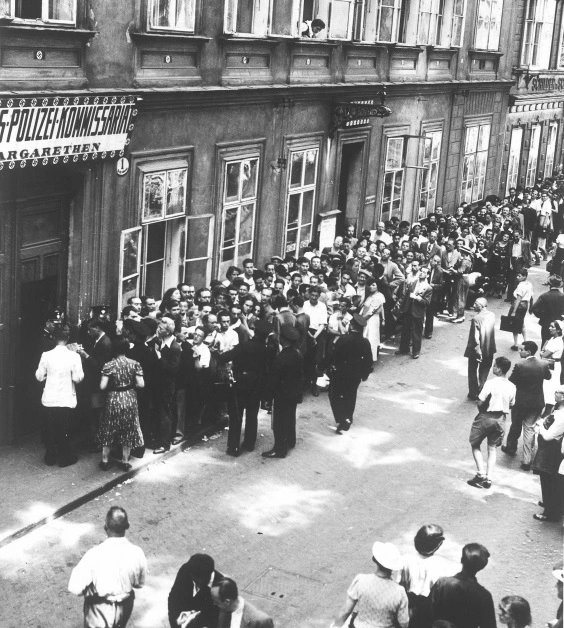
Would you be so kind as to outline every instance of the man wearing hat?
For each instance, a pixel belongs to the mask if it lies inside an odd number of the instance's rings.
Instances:
[[[531,310],[533,314],[539,318],[539,324],[541,328],[542,345],[550,338],[549,325],[555,320],[561,319],[564,314],[564,295],[561,290],[563,281],[561,275],[553,275],[548,278],[549,290],[541,294],[537,300],[533,305]]]
[[[281,325],[279,342],[283,348],[274,360],[265,396],[266,400],[273,400],[272,419],[272,424],[274,436],[274,444],[271,450],[261,453],[264,458],[284,458],[287,454],[288,450],[296,445],[296,412],[297,404],[301,400],[303,385],[303,357],[295,347],[296,342],[300,339],[300,334],[297,328],[289,325]]]
[[[341,336],[335,344],[331,359],[332,367],[330,377],[329,398],[332,410],[337,426],[337,434],[348,431],[353,421],[353,416],[356,404],[357,391],[361,381],[365,381],[372,371],[373,357],[369,340],[363,337],[362,333],[367,324],[365,318],[355,312],[350,323],[350,333]]]

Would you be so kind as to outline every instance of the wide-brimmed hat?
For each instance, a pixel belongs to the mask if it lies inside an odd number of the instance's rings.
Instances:
[[[402,565],[402,561],[400,553],[396,546],[388,542],[377,542],[373,543],[372,552],[375,561],[386,569],[394,571],[401,569]]]
[[[458,248],[459,252],[467,254],[472,256],[474,255],[473,251],[469,248],[465,246],[459,246]]]
[[[559,275],[554,274],[556,275],[552,275],[548,278],[548,282],[551,287],[561,287],[563,282],[562,277]]]

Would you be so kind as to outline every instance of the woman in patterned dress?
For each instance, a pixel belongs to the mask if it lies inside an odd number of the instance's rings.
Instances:
[[[380,343],[380,328],[384,312],[385,296],[378,290],[378,280],[369,275],[364,299],[359,306],[359,313],[367,320],[367,324],[364,330],[364,337],[368,339],[372,350],[373,360],[377,362]]]
[[[123,338],[118,338],[114,343],[115,358],[103,366],[100,386],[101,390],[108,390],[98,436],[99,441],[102,445],[102,460],[99,465],[102,470],[108,470],[112,464],[109,460],[110,447],[116,442],[122,447],[122,461],[117,464],[123,471],[130,471],[129,459],[131,448],[141,447],[144,443],[140,426],[137,399],[135,388],[144,388],[143,372],[139,363],[126,357],[125,353],[129,347],[128,341]]]

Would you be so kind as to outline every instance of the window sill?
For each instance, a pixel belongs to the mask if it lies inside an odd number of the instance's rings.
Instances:
[[[501,51],[497,50],[483,50],[470,47],[468,51],[469,56],[475,58],[501,58],[505,53]]]
[[[350,40],[334,40],[324,39],[308,38],[294,37],[292,40],[294,45],[314,46],[330,48],[335,48],[339,46],[350,42]]]
[[[218,39],[225,44],[253,44],[269,46],[276,46],[282,42],[275,38],[268,36],[264,37],[260,36],[255,36],[247,34],[232,34],[228,33],[223,35]]]
[[[391,49],[395,48],[397,44],[393,42],[371,42],[351,41],[347,41],[343,43],[344,47],[358,48],[375,49]]]
[[[93,37],[98,34],[99,31],[88,30],[77,28],[73,26],[50,25],[43,22],[40,22],[36,24],[23,23],[19,21],[14,21],[6,22],[0,19],[0,30],[5,31],[16,31],[24,33],[28,33],[40,31],[46,33],[67,34],[81,37],[88,39]]]
[[[211,38],[197,35],[191,33],[171,32],[137,32],[130,32],[130,36],[135,40],[142,41],[178,41],[193,42],[199,44],[203,44],[211,41]]]

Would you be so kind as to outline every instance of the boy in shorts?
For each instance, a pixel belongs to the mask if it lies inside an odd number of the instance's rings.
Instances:
[[[476,476],[467,482],[471,487],[488,489],[492,486],[491,477],[496,461],[496,449],[503,443],[505,418],[515,402],[516,386],[507,380],[507,375],[511,367],[511,361],[504,357],[497,357],[493,366],[494,378],[487,381],[481,391],[478,398],[478,405],[479,413],[475,418],[471,428],[469,440],[477,470]],[[482,441],[487,438],[487,465],[484,472],[484,460],[481,449]]]

